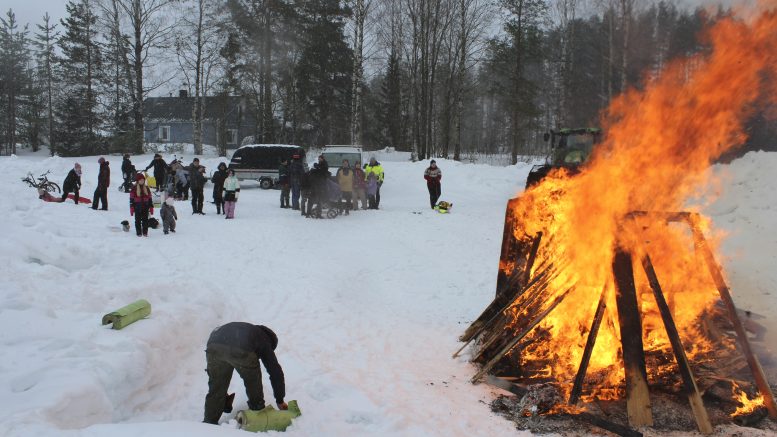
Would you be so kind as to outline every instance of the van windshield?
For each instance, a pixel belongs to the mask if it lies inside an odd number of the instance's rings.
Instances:
[[[342,166],[342,160],[347,159],[352,167],[354,166],[355,162],[361,162],[361,154],[354,152],[340,153],[342,152],[324,152],[322,154],[330,167],[338,168]]]

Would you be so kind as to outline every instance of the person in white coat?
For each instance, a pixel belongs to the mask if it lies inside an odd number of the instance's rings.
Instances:
[[[226,215],[225,219],[233,219],[234,217],[235,206],[240,192],[240,185],[233,169],[228,169],[228,175],[224,182],[224,193],[223,197],[224,201],[224,210]]]

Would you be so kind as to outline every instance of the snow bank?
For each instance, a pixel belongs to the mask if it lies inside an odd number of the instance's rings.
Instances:
[[[444,172],[443,198],[454,203],[453,213],[446,216],[431,212],[422,175],[426,164],[384,162],[386,177],[380,211],[361,211],[333,220],[310,220],[278,207],[279,191],[264,191],[246,184],[237,207],[237,220],[225,222],[208,203],[205,216],[191,216],[187,202],[178,202],[179,232],[168,237],[155,230],[146,240],[120,230],[120,220],[129,219],[126,195],[115,190],[120,180],[119,157],[111,157],[112,175],[108,212],[93,211],[85,205],[43,203],[19,179],[31,170],[36,175],[52,169],[52,180],[60,182],[76,160],[84,167],[82,196],[91,197],[98,170],[97,158],[34,157],[0,158],[0,209],[8,237],[0,242],[0,340],[6,359],[0,362],[0,420],[8,435],[127,435],[150,434],[220,435],[227,430],[199,424],[207,385],[203,348],[210,330],[226,321],[243,320],[270,325],[280,336],[278,355],[286,373],[288,399],[298,399],[304,414],[288,432],[300,435],[514,435],[513,426],[491,414],[486,405],[493,395],[487,387],[469,385],[470,364],[449,359],[461,330],[492,296],[505,201],[518,191],[529,168],[474,166],[439,160]],[[152,316],[118,332],[99,325],[101,315],[142,297],[152,302]],[[231,389],[237,392],[236,408],[247,407],[241,380],[235,376]],[[138,168],[146,167],[153,155],[132,158]],[[200,158],[208,168],[215,168],[221,158]]]
[[[0,421],[5,436],[245,435],[232,430],[234,414],[222,416],[222,427],[200,424],[207,384],[203,349],[210,330],[224,322],[240,320],[269,325],[279,334],[278,356],[286,374],[288,399],[298,399],[303,413],[286,434],[327,436],[366,435],[418,436],[529,435],[488,411],[494,392],[485,385],[471,386],[472,366],[463,358],[451,360],[459,335],[493,297],[506,200],[521,190],[530,165],[495,167],[437,160],[443,172],[442,199],[454,203],[451,214],[441,215],[431,211],[422,174],[428,163],[380,157],[386,173],[380,211],[360,211],[332,220],[311,220],[279,207],[279,192],[244,184],[234,221],[226,221],[207,203],[205,216],[192,216],[187,202],[176,202],[180,219],[177,234],[167,236],[152,230],[149,239],[120,231],[120,220],[129,219],[126,195],[115,190],[121,181],[118,157],[111,157],[112,175],[108,212],[93,211],[84,205],[44,203],[19,180],[30,170],[36,175],[52,169],[52,179],[59,183],[77,160],[84,168],[82,196],[91,197],[98,176],[97,158],[49,158],[36,155],[0,158],[0,211],[6,238],[0,241],[0,344],[4,358],[0,363]],[[765,315],[774,315],[777,274],[772,269],[777,248],[771,171],[777,164],[777,154],[757,153],[714,170],[734,175],[723,188],[723,198],[708,207],[716,223],[732,233],[724,245],[726,266],[737,303]],[[101,315],[142,297],[151,301],[152,316],[117,332],[100,325]],[[247,407],[241,380],[235,375],[230,390],[237,392],[236,409]],[[205,156],[200,161],[210,169],[226,159]],[[132,159],[142,169],[153,159],[151,154]],[[272,400],[269,384],[265,384],[265,399]]]

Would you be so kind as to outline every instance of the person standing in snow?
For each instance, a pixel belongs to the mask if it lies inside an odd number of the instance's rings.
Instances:
[[[70,170],[65,179],[62,186],[62,202],[66,201],[67,197],[70,192],[74,192],[74,200],[75,204],[79,204],[79,195],[81,184],[81,167],[79,163],[75,163],[74,168]]]
[[[309,217],[309,209],[310,201],[312,193],[312,189],[310,179],[310,171],[306,172],[303,172],[299,179],[300,195],[300,207],[301,215]]]
[[[432,210],[436,205],[441,193],[441,176],[442,178],[441,170],[437,166],[435,160],[430,160],[430,166],[424,171],[424,178],[427,182],[427,186],[430,196],[430,201]]]
[[[328,165],[322,155],[317,163],[314,164],[314,168],[309,172],[309,177],[311,188],[311,195],[308,201],[308,206],[307,217],[322,218],[322,213],[323,203],[327,198],[329,178],[331,174],[328,170]],[[321,165],[323,161],[324,166]]]
[[[174,207],[174,201],[173,197],[167,197],[161,206],[160,215],[162,219],[163,227],[163,231],[166,235],[170,232],[176,233],[176,222],[178,218],[176,211]]]
[[[359,207],[359,202],[361,202],[361,208],[364,210],[368,209],[367,203],[365,174],[360,162],[356,161],[353,168],[354,179],[353,192],[353,204],[352,208],[356,211]]]
[[[165,177],[167,170],[167,165],[160,154],[156,153],[154,157],[150,164],[146,167],[144,171],[146,171],[153,166],[153,175],[156,181],[156,191],[159,192],[160,190],[160,186],[164,183]]]
[[[348,215],[352,207],[352,197],[354,182],[354,173],[350,167],[350,163],[346,158],[342,162],[342,166],[337,170],[336,176],[339,187],[342,194],[342,199],[345,203],[345,214]]]
[[[223,192],[224,188],[224,183],[227,177],[227,167],[225,163],[221,162],[218,166],[216,171],[211,178],[214,186],[213,189],[213,200],[216,205],[217,209],[217,215],[221,214],[224,204]]]
[[[204,215],[203,209],[204,197],[204,186],[208,179],[203,174],[205,170],[199,163],[199,159],[195,158],[187,170],[189,174],[189,181],[191,193],[192,214],[197,214]]]
[[[377,209],[376,196],[378,189],[378,183],[377,176],[374,172],[366,173],[366,192],[368,200],[368,209]]]
[[[225,203],[224,211],[226,216],[225,219],[234,219],[235,208],[240,190],[240,185],[233,169],[228,169],[228,176],[224,183],[224,194],[223,196]]]
[[[261,361],[269,375],[275,401],[281,411],[289,408],[285,401],[285,380],[283,371],[274,352],[278,344],[278,337],[269,327],[242,322],[231,322],[217,328],[211,333],[206,345],[206,358],[209,389],[205,399],[204,423],[217,424],[222,412],[230,412],[234,394],[228,396],[228,390],[233,373],[235,369],[243,380],[247,396],[249,409],[256,411],[265,408],[261,371],[259,364]]]
[[[372,156],[369,163],[365,168],[365,173],[368,179],[371,173],[375,175],[376,185],[374,197],[374,204],[370,209],[379,209],[380,197],[380,189],[383,183],[384,179],[384,172],[379,162]]]
[[[290,171],[288,161],[289,159],[283,158],[279,166],[279,183],[281,187],[280,200],[280,208],[290,208]]]
[[[300,210],[300,201],[302,179],[305,174],[305,167],[301,161],[301,157],[298,153],[292,156],[292,162],[289,169],[292,201],[292,210]],[[303,215],[304,213],[304,207],[303,209]]]
[[[129,193],[133,183],[134,176],[135,170],[135,166],[131,162],[129,153],[124,153],[123,159],[121,168],[124,184],[123,183],[125,193]]]
[[[319,155],[318,158],[318,167],[324,171],[329,173],[329,166],[327,161],[323,155]]]
[[[140,173],[136,175],[136,183],[133,187],[130,193],[129,203],[130,209],[130,214],[135,217],[135,226],[137,237],[148,237],[148,219],[149,215],[153,215],[154,208],[151,191],[145,183],[145,179],[144,174]]]
[[[108,188],[110,184],[110,174],[109,163],[104,157],[100,157],[98,160],[100,167],[98,175],[98,184],[93,196],[92,210],[98,210],[98,202],[102,202],[102,206],[101,210],[108,210],[107,196]]]

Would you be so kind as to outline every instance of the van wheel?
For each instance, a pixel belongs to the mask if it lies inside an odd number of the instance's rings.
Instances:
[[[268,189],[272,188],[273,184],[271,180],[269,179],[264,179],[260,180],[260,188],[265,189],[265,190]]]

